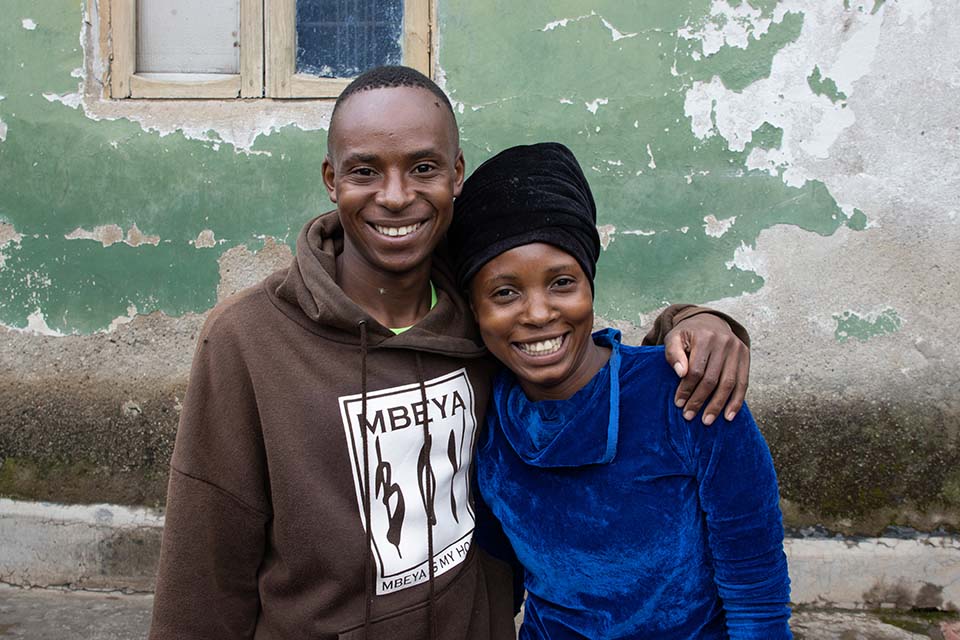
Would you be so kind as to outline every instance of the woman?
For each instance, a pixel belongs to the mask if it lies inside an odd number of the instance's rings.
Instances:
[[[767,446],[747,410],[710,428],[686,422],[672,400],[677,376],[664,361],[662,347],[622,346],[619,331],[608,329],[593,334],[593,281],[600,250],[594,201],[579,165],[566,146],[549,143],[507,149],[479,167],[465,184],[457,203],[448,241],[487,347],[506,367],[494,382],[494,406],[476,456],[479,497],[494,512],[525,570],[526,603],[521,638],[789,639],[789,589],[776,478]]]

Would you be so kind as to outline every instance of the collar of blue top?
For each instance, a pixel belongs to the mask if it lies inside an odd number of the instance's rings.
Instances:
[[[504,436],[518,455],[529,465],[540,467],[576,467],[585,465],[610,463],[616,457],[619,428],[620,362],[620,331],[608,328],[592,334],[595,344],[611,348],[611,355],[605,366],[581,389],[566,400],[546,400],[534,402],[528,399],[512,372],[505,370],[497,378],[494,384],[494,405]]]

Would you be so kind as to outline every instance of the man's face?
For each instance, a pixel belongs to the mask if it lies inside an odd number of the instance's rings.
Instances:
[[[455,120],[444,104],[428,90],[408,87],[367,90],[350,96],[338,109],[335,127],[331,128],[328,155],[323,164],[323,179],[331,199],[337,205],[345,235],[344,259],[346,267],[365,266],[381,273],[403,274],[425,264],[449,227],[452,218],[453,198],[460,193],[464,177],[463,156],[458,146]]]

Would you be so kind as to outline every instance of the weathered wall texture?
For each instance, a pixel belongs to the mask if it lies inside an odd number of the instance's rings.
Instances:
[[[668,301],[711,303],[744,320],[755,340],[751,401],[777,460],[789,524],[874,534],[891,525],[960,531],[960,349],[951,329],[960,318],[956,250],[960,245],[960,7],[928,0],[741,0],[486,2],[439,0],[439,78],[455,103],[469,168],[510,144],[554,139],[576,151],[596,192],[604,246],[597,311],[632,334]],[[329,106],[311,102],[115,103],[100,98],[104,70],[97,7],[74,0],[7,0],[0,27],[0,292],[0,494],[22,499],[149,504],[162,503],[165,472],[194,338],[205,311],[220,297],[284,263],[301,222],[328,207],[319,177]]]

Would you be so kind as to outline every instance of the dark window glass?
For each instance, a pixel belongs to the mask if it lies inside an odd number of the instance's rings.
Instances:
[[[402,34],[403,0],[297,0],[297,41],[296,72],[325,77],[353,77],[372,67],[385,64],[402,64],[401,38]]]

